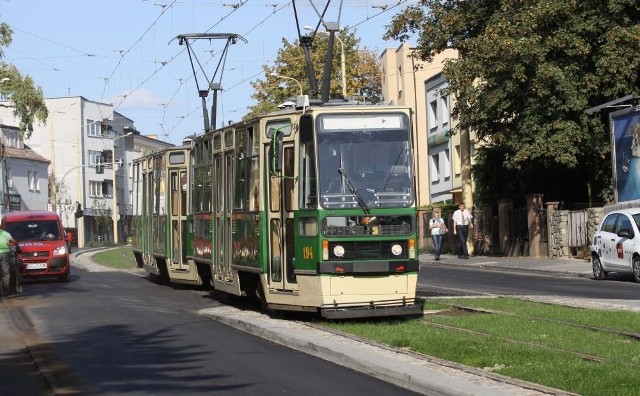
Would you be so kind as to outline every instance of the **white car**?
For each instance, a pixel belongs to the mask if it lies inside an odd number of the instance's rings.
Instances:
[[[591,255],[593,275],[595,279],[606,279],[608,272],[617,272],[632,273],[636,282],[640,282],[640,207],[622,210],[612,211],[605,216],[593,236],[591,248]]]

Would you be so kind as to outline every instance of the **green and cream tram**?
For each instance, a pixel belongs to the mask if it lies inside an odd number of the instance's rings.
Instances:
[[[402,107],[368,106],[330,106],[325,105],[270,113],[206,133],[194,139],[190,186],[184,197],[192,203],[185,212],[190,221],[181,241],[191,243],[185,251],[186,267],[194,273],[205,273],[200,268],[208,268],[214,289],[240,296],[256,296],[268,309],[318,312],[328,318],[409,315],[422,313],[416,294],[418,270],[417,233],[412,145],[411,109]],[[142,188],[138,198],[143,202],[157,202],[162,189]],[[148,228],[142,220],[144,232],[153,231],[153,224]],[[174,223],[167,220],[165,228],[168,233]],[[164,160],[167,175],[172,161]],[[171,255],[173,247],[166,247],[167,255]]]
[[[201,284],[209,282],[211,268],[205,267],[197,268],[194,262],[186,260],[191,254],[192,245],[191,218],[191,157],[192,151],[191,146],[184,146],[164,150],[133,161],[133,250],[138,266],[168,282],[174,283]]]

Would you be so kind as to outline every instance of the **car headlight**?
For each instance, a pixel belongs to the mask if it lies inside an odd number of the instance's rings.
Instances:
[[[64,255],[67,253],[67,249],[66,246],[59,246],[53,250],[53,255]]]
[[[393,244],[391,247],[391,251],[394,256],[399,256],[402,254],[403,250],[402,246],[399,244]]]
[[[335,245],[333,249],[333,254],[337,257],[343,257],[345,253],[345,250],[343,246],[341,245]]]

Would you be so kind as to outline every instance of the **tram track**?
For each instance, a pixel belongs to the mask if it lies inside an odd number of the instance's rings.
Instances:
[[[520,319],[524,321],[529,321],[542,322],[580,329],[627,338],[631,341],[640,341],[640,334],[607,327],[590,325],[552,318],[548,318],[537,316],[531,316],[491,309],[474,307],[456,304],[450,304],[451,309],[437,310],[425,315],[424,319],[420,323],[424,325],[444,330],[458,332],[480,337],[491,338],[504,342],[521,345],[533,348],[537,348],[559,353],[565,353],[587,361],[598,362],[616,362],[621,360],[612,358],[545,344],[540,342],[534,342],[469,328],[462,326],[440,323],[430,320],[430,316],[442,315],[453,316],[460,315],[465,313],[472,314],[487,314]],[[640,364],[625,360],[624,364],[640,368]]]
[[[573,322],[535,316],[526,316],[497,310],[482,308],[478,308],[460,305],[452,305],[452,307],[461,310],[470,312],[496,314],[524,319],[548,322],[590,330],[608,333],[630,338],[636,341],[640,341],[640,333],[629,332],[600,326],[587,325]]]

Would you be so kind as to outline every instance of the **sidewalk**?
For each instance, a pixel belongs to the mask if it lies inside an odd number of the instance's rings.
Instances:
[[[267,315],[251,311],[243,311],[230,307],[217,307],[203,310],[200,314],[237,328],[292,348],[368,374],[417,392],[432,395],[542,395],[547,394],[564,395],[564,392],[488,373],[468,367],[353,338],[319,329],[309,324],[271,318]],[[43,395],[53,393],[40,370],[34,362],[30,353],[12,318],[13,310],[17,309],[11,297],[0,304],[0,394]],[[588,260],[568,259],[551,259],[488,257],[472,257],[466,260],[459,259],[455,256],[442,255],[439,264],[551,273],[566,276],[591,277],[591,264]],[[626,309],[640,311],[640,304],[628,300],[624,302],[575,299],[560,299],[549,296],[545,301],[598,308]],[[90,271],[105,270],[93,262],[89,252],[80,252],[73,255],[73,266]],[[435,264],[433,255],[425,254],[420,256],[421,265]],[[29,297],[17,297],[24,300]]]
[[[514,257],[472,256],[468,259],[460,259],[453,255],[441,255],[439,263],[450,265],[458,265],[476,267],[503,269],[515,269],[521,271],[532,271],[536,272],[560,274],[585,277],[592,277],[591,261],[585,259],[569,258],[558,258],[552,259],[548,258]],[[434,259],[433,254],[421,254],[419,257],[421,263],[438,263]]]
[[[435,261],[432,254],[421,254],[419,258],[422,265],[441,263],[450,266],[461,266],[483,268],[508,271],[512,270],[536,272],[542,274],[550,274],[560,276],[573,276],[589,278],[593,276],[590,260],[573,258],[558,258],[554,259],[546,258],[516,257],[501,257],[473,256],[468,259],[459,259],[454,255],[442,255],[439,261]],[[530,299],[545,302],[580,307],[607,309],[625,310],[640,312],[640,299],[619,299],[575,298],[552,296],[531,296]]]

